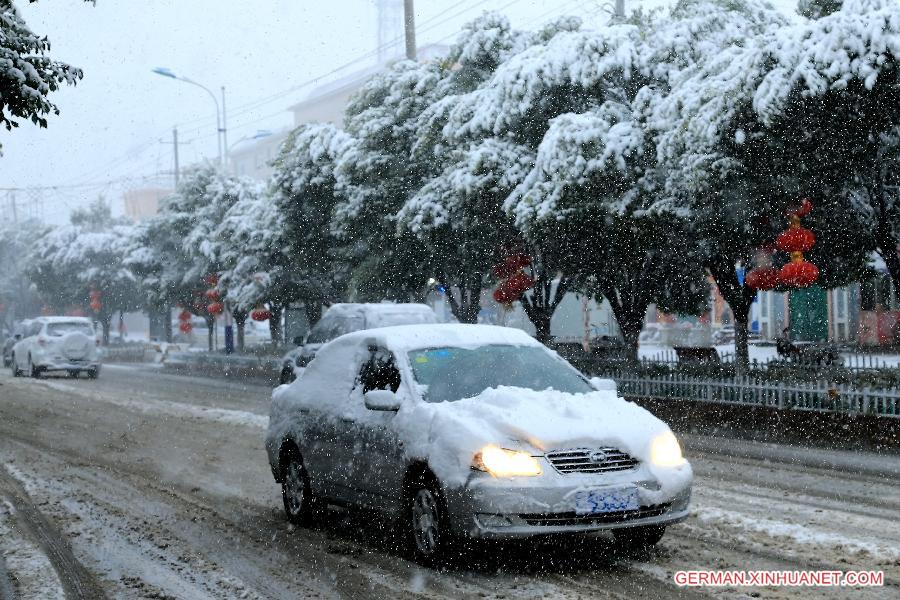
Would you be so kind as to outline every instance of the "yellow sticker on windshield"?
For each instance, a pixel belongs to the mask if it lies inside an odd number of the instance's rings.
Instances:
[[[428,362],[428,358],[424,356],[418,356],[415,358],[415,362],[418,363],[426,363]]]

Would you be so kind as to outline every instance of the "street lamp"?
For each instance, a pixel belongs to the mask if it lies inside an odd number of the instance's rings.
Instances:
[[[152,69],[153,73],[166,77],[194,85],[206,91],[213,100],[216,107],[216,120],[217,138],[218,156],[220,164],[225,165],[227,161],[227,131],[224,114],[225,100],[225,89],[222,85],[221,92],[221,98],[222,102],[220,110],[219,101],[214,93],[207,87],[189,78],[177,75],[168,68],[159,67]]]
[[[228,148],[229,154],[233,148],[245,141],[255,140],[264,138],[272,136],[274,134],[268,130],[257,130],[257,132],[251,135],[247,135],[242,137],[235,142]]]

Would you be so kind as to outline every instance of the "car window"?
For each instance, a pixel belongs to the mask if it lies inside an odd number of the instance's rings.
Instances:
[[[344,334],[359,330],[364,328],[363,319],[358,316],[350,316],[332,317],[326,316],[321,319],[312,329],[306,341],[308,343],[324,343],[332,340]]]
[[[368,360],[362,364],[356,383],[361,386],[363,393],[373,390],[386,389],[397,392],[401,383],[401,376],[393,356],[390,352],[384,349],[375,349]]]
[[[93,336],[94,332],[93,328],[90,324],[83,322],[61,322],[57,323],[51,323],[47,325],[47,333],[49,336],[58,337],[73,333],[82,333],[88,336]]]
[[[539,347],[525,347],[505,345],[488,345],[475,348],[435,348],[410,352],[409,357],[416,382],[425,386],[424,398],[430,402],[454,401],[476,396],[487,389],[502,386],[517,387],[541,391],[549,389],[576,394],[592,392],[593,388],[582,375],[567,363]]]
[[[429,311],[420,310],[418,311],[403,311],[379,313],[377,312],[367,315],[366,322],[366,328],[373,328],[402,325],[424,324],[437,323],[436,315]]]

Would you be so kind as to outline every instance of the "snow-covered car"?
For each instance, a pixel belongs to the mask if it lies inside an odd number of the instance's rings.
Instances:
[[[587,378],[559,356],[520,330],[491,325],[401,326],[354,332],[324,345],[295,383],[275,389],[265,444],[272,473],[282,489],[284,509],[291,522],[306,523],[327,503],[376,509],[399,523],[412,554],[424,563],[432,562],[457,538],[508,538],[611,530],[621,544],[645,546],[657,543],[667,526],[687,518],[693,474],[670,427],[644,409],[617,396],[613,382]]]
[[[13,376],[27,375],[33,377],[39,377],[43,372],[64,371],[73,377],[84,371],[91,379],[98,378],[101,366],[100,362],[101,356],[92,322],[88,318],[78,317],[57,317],[49,316],[34,319],[27,325],[20,340],[14,345],[12,351],[11,368]]]
[[[437,316],[429,305],[414,303],[341,303],[331,305],[309,332],[303,344],[285,354],[282,359],[282,366],[278,383],[284,384],[293,381],[296,376],[296,369],[305,367],[312,359],[322,345],[344,334],[365,329],[400,325],[431,324],[438,322]]]

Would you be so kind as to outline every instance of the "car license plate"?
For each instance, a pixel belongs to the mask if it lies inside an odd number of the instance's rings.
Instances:
[[[635,510],[639,510],[639,501],[637,487],[629,487],[618,489],[599,489],[580,491],[575,496],[575,511],[577,515],[597,514]]]

